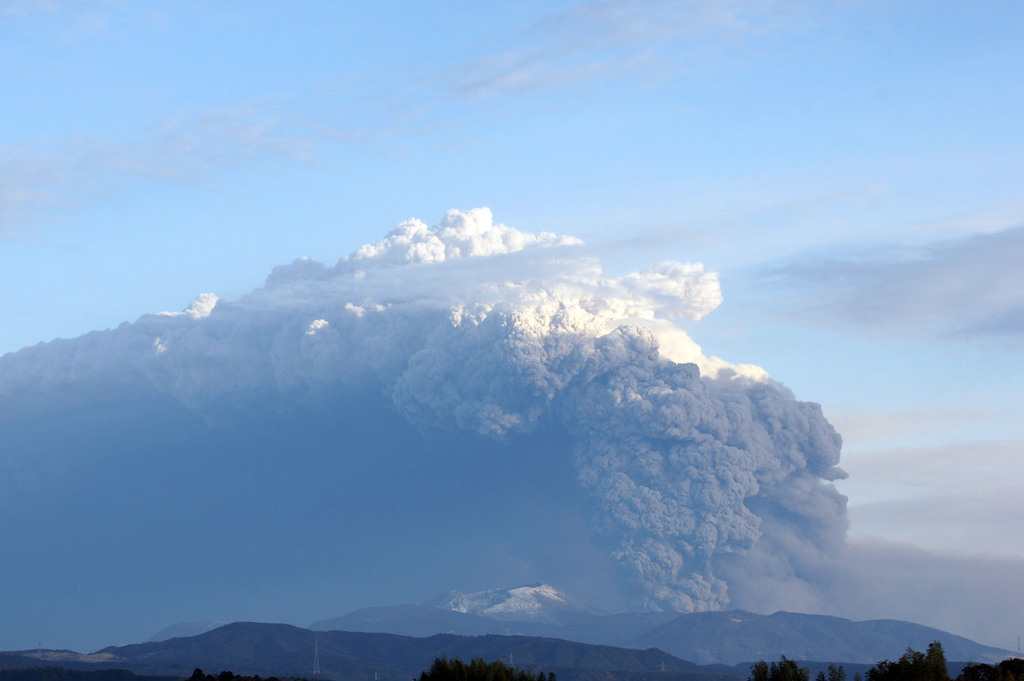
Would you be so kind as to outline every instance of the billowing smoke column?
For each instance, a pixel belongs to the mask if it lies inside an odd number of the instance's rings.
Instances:
[[[433,229],[414,219],[403,223],[378,243],[366,245],[331,268],[305,259],[273,270],[264,287],[234,302],[201,295],[186,312],[151,315],[107,333],[82,337],[74,353],[51,352],[43,345],[0,359],[0,394],[14,395],[40,379],[44,363],[46,382],[72,382],[83,370],[128,384],[146,384],[205,415],[231,413],[250,394],[270,394],[283,403],[314,403],[319,396],[370,390],[385,394],[404,419],[424,430],[457,430],[503,439],[553,427],[570,436],[578,480],[593,500],[592,522],[650,607],[684,611],[719,608],[730,601],[717,564],[750,556],[752,565],[770,564],[781,580],[798,579],[842,545],[846,533],[845,500],[829,482],[844,475],[838,467],[840,439],[815,404],[800,402],[758,368],[709,357],[667,318],[698,320],[722,301],[716,275],[692,264],[662,263],[623,277],[607,277],[574,238],[524,233],[493,222],[488,209],[463,212],[452,211]]]

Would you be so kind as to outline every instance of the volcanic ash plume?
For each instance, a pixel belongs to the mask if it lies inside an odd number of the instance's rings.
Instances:
[[[492,439],[529,438],[554,429],[568,436],[579,481],[591,500],[592,525],[650,607],[686,611],[718,608],[729,603],[727,584],[715,572],[720,559],[770,561],[783,580],[810,579],[811,568],[842,547],[846,533],[845,500],[829,482],[839,477],[840,439],[815,404],[800,402],[758,368],[704,356],[697,345],[667,319],[699,320],[722,302],[717,277],[699,265],[665,262],[622,277],[604,276],[598,261],[574,238],[525,233],[493,222],[490,211],[449,212],[434,228],[413,219],[329,268],[306,259],[275,269],[262,288],[233,302],[203,295],[184,313],[151,315],[107,333],[86,336],[67,344],[50,344],[0,358],[0,390],[13,397],[30,386],[99,382],[148,386],[206,415],[230,413],[249,397],[270,395],[279,403],[315,408],[321,398],[370,390],[386,395],[397,412],[426,433],[462,431]]]

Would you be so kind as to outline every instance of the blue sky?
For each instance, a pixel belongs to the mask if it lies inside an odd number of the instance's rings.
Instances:
[[[1024,7],[1015,2],[786,2],[248,3],[0,0],[0,319],[0,352],[111,327],[151,312],[183,309],[202,291],[234,299],[259,286],[273,267],[305,255],[330,264],[412,216],[433,225],[451,208],[490,207],[496,220],[524,231],[575,235],[588,244],[614,275],[660,260],[700,262],[719,274],[725,302],[705,319],[681,324],[708,354],[762,366],[803,400],[818,401],[843,435],[852,539],[880,538],[956,554],[1024,558],[1023,504],[1015,483],[1024,473],[1024,267],[1023,156]]]

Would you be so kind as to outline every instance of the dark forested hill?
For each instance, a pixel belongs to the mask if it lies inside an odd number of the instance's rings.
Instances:
[[[436,657],[500,659],[528,670],[556,671],[559,681],[612,681],[654,674],[664,681],[736,681],[733,675],[710,672],[658,650],[640,650],[585,644],[550,638],[492,635],[472,637],[444,634],[426,638],[341,631],[316,632],[282,624],[235,623],[197,636],[104,649],[89,657],[103,659],[98,663],[67,663],[80,668],[123,668],[141,674],[188,676],[196,666],[210,672],[229,670],[242,675],[311,677],[315,649],[318,653],[323,679],[377,679],[381,681],[407,681],[429,667]]]
[[[24,665],[32,658],[24,658],[20,660],[10,659],[18,656],[0,655],[0,677],[4,681],[177,681],[177,677],[156,677],[140,676],[123,669],[110,669],[88,670],[70,669],[62,667]]]
[[[624,615],[603,616],[565,628],[565,636],[631,639],[629,647],[574,642],[563,638],[491,634],[475,636],[440,634],[420,638],[398,634],[342,631],[314,631],[283,624],[233,623],[199,635],[104,649],[85,656],[65,650],[0,654],[0,668],[55,665],[82,670],[125,669],[140,675],[188,677],[196,667],[215,674],[225,670],[248,676],[313,677],[314,653],[318,655],[322,679],[409,681],[439,657],[506,661],[526,670],[556,672],[560,681],[733,681],[745,679],[752,661],[786,656],[791,659],[869,665],[883,659],[897,659],[908,646],[921,650],[934,640],[941,640],[950,660],[988,662],[1008,658],[1009,652],[985,647],[961,637],[911,623],[888,620],[853,622],[839,618],[780,612],[770,616],[731,611],[677,616],[670,620]],[[395,614],[409,610],[390,609],[377,621],[386,626],[402,625]],[[451,621],[481,623],[484,617],[452,612]],[[428,623],[421,613],[413,612],[418,626]],[[40,681],[105,681],[67,678]],[[511,621],[509,628],[522,625]]]

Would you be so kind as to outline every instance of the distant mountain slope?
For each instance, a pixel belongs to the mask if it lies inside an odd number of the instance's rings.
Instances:
[[[948,660],[997,662],[1014,654],[1010,651],[982,645],[966,638],[926,626],[895,620],[852,621],[845,618],[784,612],[764,616],[737,610],[683,614],[660,612],[605,614],[544,583],[527,586],[467,593],[451,592],[425,605],[408,605],[362,609],[341,617],[314,623],[312,629],[392,633],[416,636],[450,633],[469,635],[504,634],[549,637],[595,644],[641,648],[656,647],[677,657],[700,664],[720,663],[732,665],[764,659],[773,660],[784,654],[792,659],[871,664],[901,656],[908,646],[923,651],[934,639],[942,642]]]
[[[429,636],[440,633],[471,635],[499,634],[559,638],[595,644],[623,646],[655,627],[677,617],[676,613],[652,612],[609,615],[582,603],[565,593],[547,584],[534,584],[515,588],[494,589],[465,594],[453,590],[424,605],[406,605],[364,608],[342,616],[312,623],[310,629],[392,633],[413,636]]]
[[[173,638],[195,636],[212,630],[230,623],[225,621],[193,621],[191,622],[181,622],[173,624],[163,629],[147,640],[150,642],[155,642],[164,641]]]
[[[780,612],[768,616],[739,611],[697,613],[682,615],[643,634],[629,643],[636,647],[657,647],[681,658],[701,664],[717,663],[734,664],[762,659],[777,659],[781,653],[792,659],[873,664],[883,659],[896,659],[909,647],[923,651],[931,641],[940,640],[948,660],[990,662],[1002,660],[1012,655],[1010,651],[989,647],[947,632],[917,624],[894,620],[877,620],[858,622],[836,617]]]
[[[612,615],[574,615],[569,623],[501,619],[436,607],[413,605],[362,609],[345,616],[312,624],[311,629],[392,633],[424,637],[439,633],[454,633],[466,635],[506,634],[558,638],[586,643],[641,648],[657,647],[679,658],[701,664],[721,663],[731,665],[763,659],[772,660],[783,654],[793,659],[872,664],[884,659],[897,659],[909,646],[922,651],[934,640],[942,641],[948,660],[996,662],[1014,655],[1011,651],[990,647],[941,630],[898,620],[853,621],[837,617],[781,612],[768,616],[739,611],[694,613],[680,615],[673,613],[627,613]]]
[[[315,646],[318,650],[322,677],[337,679],[377,679],[381,681],[408,681],[430,666],[435,657],[501,659],[518,667],[555,671],[561,681],[595,678],[597,673],[608,679],[666,671],[665,681],[736,681],[733,675],[708,672],[659,650],[637,650],[534,637],[488,635],[475,637],[438,635],[427,638],[339,631],[316,632],[282,624],[234,623],[197,636],[104,649],[91,657],[104,659],[101,663],[66,665],[81,668],[124,668],[137,673],[188,676],[196,666],[210,672],[230,670],[238,674],[269,676],[311,676]]]
[[[594,644],[632,647],[633,640],[655,627],[676,617],[676,613],[628,613],[612,615],[573,616],[571,623],[564,624],[548,621],[518,621],[510,619],[499,619],[427,605],[401,605],[386,607],[364,608],[340,617],[313,623],[309,628],[320,631],[336,630],[345,631],[390,633],[411,636],[425,637],[440,633],[446,633],[476,636],[490,634],[532,636],[564,639]]]
[[[395,606],[363,608],[339,617],[312,623],[310,629],[320,631],[345,631],[375,633],[387,633],[420,637],[426,637],[441,633],[468,635],[522,633],[517,626],[515,631],[509,631],[509,625],[489,618],[427,605],[401,605]]]
[[[36,658],[28,656],[19,652],[0,652],[0,670],[6,670],[24,668],[36,667],[40,666],[40,661]]]

